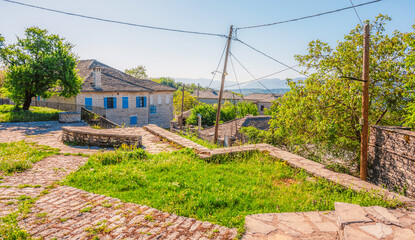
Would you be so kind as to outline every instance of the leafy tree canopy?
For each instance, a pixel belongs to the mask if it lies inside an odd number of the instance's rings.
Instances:
[[[0,37],[0,58],[6,66],[7,70],[5,74],[3,89],[4,94],[9,97],[18,105],[23,104],[23,109],[28,110],[30,106],[32,98],[38,96],[46,99],[55,94],[65,97],[70,97],[78,94],[82,85],[82,80],[77,74],[76,66],[77,57],[72,51],[73,45],[58,36],[54,34],[48,34],[48,31],[35,27],[30,27],[25,30],[26,38],[18,38],[16,44],[4,45],[4,38]]]
[[[182,98],[182,91],[175,91],[173,95],[173,99],[174,113],[178,115],[181,114]],[[192,109],[197,103],[197,99],[191,95],[188,91],[185,91],[184,100],[184,107],[183,111],[186,111]]]
[[[410,101],[406,109],[408,113],[405,119],[405,124],[415,130],[415,94],[414,90],[415,82],[415,77],[413,74],[412,76],[407,84],[408,93]],[[407,63],[408,68],[415,68],[415,50],[414,52],[415,46],[415,25],[413,25],[414,32],[413,32],[409,34],[408,35],[406,39],[409,45],[412,50],[409,54],[406,60],[406,65]]]
[[[146,70],[145,66],[141,65],[137,65],[139,66],[129,69],[125,69],[125,73],[130,75],[139,79],[147,79],[149,78],[147,74],[146,75]]]
[[[291,90],[285,94],[283,98],[276,102],[277,106],[272,114],[271,127],[275,128],[277,134],[284,137],[293,143],[319,143],[318,146],[322,145],[339,149],[345,149],[357,153],[359,148],[361,128],[359,121],[361,114],[362,82],[340,78],[344,76],[362,79],[363,30],[362,26],[358,25],[333,48],[329,44],[319,40],[309,42],[308,53],[304,55],[297,55],[296,59],[301,65],[306,67],[305,73],[309,75],[307,79],[296,82],[288,81]],[[407,37],[414,33],[403,33],[396,31],[389,35],[385,33],[385,23],[391,20],[388,16],[380,15],[372,22],[366,21],[370,26],[371,31],[370,42],[370,101],[369,120],[370,124],[399,125],[403,123],[406,112],[405,108],[410,100],[407,96],[407,92],[409,81],[414,75],[414,67],[404,63],[408,53],[413,52],[413,45],[408,44]]]

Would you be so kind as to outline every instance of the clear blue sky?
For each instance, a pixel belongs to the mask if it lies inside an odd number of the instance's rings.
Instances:
[[[12,4],[0,0],[0,32],[6,39],[6,43],[16,42],[16,36],[23,36],[25,27],[36,26],[46,29],[65,38],[77,46],[73,49],[81,59],[95,59],[121,70],[139,65],[145,65],[149,75],[153,77],[194,78],[211,78],[211,72],[215,69],[225,43],[223,38],[159,31],[78,18]],[[232,23],[235,27],[273,22],[299,17],[350,6],[350,0],[269,0],[265,1],[241,0],[211,0],[207,1],[185,0],[148,0],[144,1],[132,0],[87,0],[73,0],[69,1],[57,0],[15,0],[21,2],[64,11],[134,23],[199,31],[227,34]],[[307,45],[310,41],[318,38],[333,45],[359,23],[354,11],[350,9],[342,12],[301,21],[268,27],[238,31],[238,38],[254,46],[288,65],[295,65],[294,54],[306,54]],[[410,31],[415,19],[415,0],[384,0],[380,2],[356,8],[362,19],[373,19],[380,13],[392,16],[392,22],[388,24],[387,30],[391,32],[396,29],[405,32]],[[233,43],[231,52],[258,77],[286,68],[237,43]],[[252,79],[237,66],[237,73],[241,82]],[[299,75],[291,70],[275,76],[284,79],[288,77],[298,77]],[[371,0],[354,0],[354,4],[364,3]],[[230,73],[229,80],[233,78]]]

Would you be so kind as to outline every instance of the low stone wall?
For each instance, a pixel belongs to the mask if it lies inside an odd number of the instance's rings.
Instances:
[[[81,113],[79,112],[62,112],[60,113],[59,114],[59,122],[64,123],[71,123],[80,122],[81,120]]]
[[[369,150],[368,157],[368,180],[378,185],[383,185],[389,189],[394,190],[404,191],[408,197],[415,197],[415,132],[403,128],[395,127],[371,126],[370,129]]]
[[[415,207],[415,200],[409,198],[398,194],[373,184],[347,174],[334,172],[325,168],[325,166],[321,164],[283,150],[268,144],[255,144],[224,148],[210,149],[195,143],[194,142],[154,125],[146,125],[145,129],[162,138],[181,146],[193,149],[199,154],[200,158],[210,158],[216,155],[229,154],[251,151],[262,151],[277,159],[284,161],[292,167],[303,169],[307,172],[315,176],[324,178],[337,184],[356,191],[366,191],[376,193],[388,199],[395,199],[407,205],[408,206]]]
[[[105,133],[106,129],[94,129],[87,127],[62,127],[62,142],[72,142],[91,146],[108,147],[119,147],[123,144],[131,146],[142,147],[142,137],[137,135],[123,134],[121,133],[117,134]]]

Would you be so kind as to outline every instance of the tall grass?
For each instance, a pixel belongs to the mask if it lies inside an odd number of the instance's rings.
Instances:
[[[189,149],[183,149],[172,153],[162,153],[155,155],[147,154],[141,150],[134,150],[128,153],[119,150],[111,153],[102,153],[92,156],[84,166],[77,172],[72,174],[65,180],[65,184],[92,192],[118,198],[124,201],[147,205],[165,211],[183,216],[191,217],[204,221],[208,221],[228,227],[236,227],[243,231],[244,221],[246,215],[259,213],[333,210],[335,201],[347,202],[359,204],[364,206],[375,205],[390,207],[396,206],[398,203],[389,202],[368,193],[359,193],[334,184],[319,178],[309,181],[310,177],[305,171],[292,168],[282,162],[278,161],[263,153],[256,152],[217,157],[213,160],[202,160]]]
[[[22,109],[16,109],[14,105],[0,105],[0,122],[21,122],[44,121],[54,121],[59,119],[59,110],[43,107],[30,107],[30,110],[27,111]]]

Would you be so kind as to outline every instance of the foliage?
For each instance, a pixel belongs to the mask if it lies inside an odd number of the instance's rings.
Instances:
[[[181,134],[180,135],[185,138],[190,140],[198,144],[208,148],[211,149],[219,148],[222,147],[218,145],[209,141],[202,139],[197,136],[197,133],[193,133],[189,131],[188,132]]]
[[[216,108],[212,105],[204,103],[200,103],[200,104],[195,106],[192,110],[190,115],[187,119],[187,124],[197,125],[198,121],[198,116],[196,115],[200,114],[202,117],[201,116],[202,125],[210,126],[214,125],[214,124],[216,120],[216,112],[217,112]]]
[[[176,81],[172,78],[166,77],[162,77],[160,78],[155,78],[151,80],[154,81],[163,85],[171,87],[176,89],[180,91],[183,89],[183,85],[185,87],[185,91],[187,91],[194,95],[195,91],[198,87],[197,85],[193,83],[189,84],[185,84],[180,82],[174,82]],[[209,88],[205,87],[199,86],[199,91],[206,90]]]
[[[415,94],[414,90],[415,82],[415,76],[413,76],[410,80],[407,85],[408,91],[409,92],[408,97],[411,101],[408,104],[406,109],[407,113],[405,120],[405,125],[410,127],[415,130]],[[406,63],[409,68],[415,68],[415,51],[414,50],[407,56]],[[411,49],[415,49],[415,31],[413,32],[407,36],[406,40],[411,48]],[[413,29],[415,30],[415,25],[413,25]]]
[[[59,149],[54,149],[47,146],[37,145],[33,143],[27,143],[24,141],[17,141],[19,142],[4,143],[0,143],[0,171],[9,174],[15,172],[21,172],[27,169],[32,167],[32,163],[37,162],[48,156],[54,155],[58,153]]]
[[[32,27],[25,30],[26,38],[18,38],[17,43],[8,45],[4,45],[4,39],[0,39],[0,56],[7,68],[3,89],[6,96],[11,98],[17,105],[23,104],[23,109],[28,110],[30,106],[32,98],[38,96],[46,99],[56,94],[63,97],[70,97],[78,94],[82,85],[82,79],[77,75],[76,64],[77,57],[72,51],[73,45],[56,35],[47,33],[49,32],[36,27]]]
[[[325,146],[332,151],[349,151],[359,153],[361,128],[359,121],[361,110],[362,82],[340,78],[344,76],[360,79],[362,74],[363,30],[359,24],[334,48],[319,40],[310,42],[307,55],[296,55],[297,62],[308,69],[304,72],[310,76],[297,82],[287,80],[291,90],[284,95],[279,101],[274,103],[276,111],[272,113],[273,119],[269,122],[278,136],[293,144],[311,144],[315,146]],[[409,99],[405,97],[406,91],[405,85],[414,73],[413,69],[405,66],[404,60],[408,52],[413,51],[404,40],[407,34],[396,31],[389,35],[385,34],[385,23],[391,19],[387,16],[379,15],[376,20],[370,23],[371,29],[370,46],[370,102],[369,123],[374,125],[385,110],[386,113],[379,123],[385,125],[400,125],[403,121],[404,109]]]
[[[354,203],[365,206],[374,205],[393,207],[395,203],[389,202],[368,193],[359,193],[334,184],[324,179],[317,178],[313,181],[307,181],[311,177],[303,170],[295,169],[260,152],[255,152],[221,156],[206,161],[201,159],[190,149],[184,149],[171,153],[162,153],[155,155],[148,155],[146,159],[132,158],[123,160],[111,165],[105,165],[95,157],[91,157],[86,164],[78,171],[68,176],[64,183],[83,190],[118,198],[124,201],[150,206],[157,209],[182,216],[195,218],[202,221],[207,221],[228,227],[236,227],[243,231],[244,220],[247,215],[253,214],[275,212],[292,212],[333,210],[335,201]],[[120,158],[111,153],[99,153],[105,155]],[[119,149],[115,154],[125,154]]]
[[[255,116],[259,115],[258,114],[258,110],[257,105],[256,106],[253,102],[247,101],[237,102],[237,117],[240,118],[245,116],[249,114]]]
[[[130,75],[139,79],[147,79],[149,78],[147,74],[146,75],[146,70],[145,66],[141,65],[137,65],[139,66],[129,69],[125,69],[124,72],[129,75]]]
[[[181,114],[182,98],[183,94],[182,91],[175,91],[173,95],[173,99],[174,113],[178,115]],[[197,103],[197,102],[196,98],[192,96],[190,92],[186,91],[184,93],[184,106],[183,111],[186,111],[192,109]]]
[[[19,109],[12,105],[0,105],[0,122],[22,122],[45,121],[57,121],[59,118],[59,110],[43,107],[32,107],[28,110]]]

